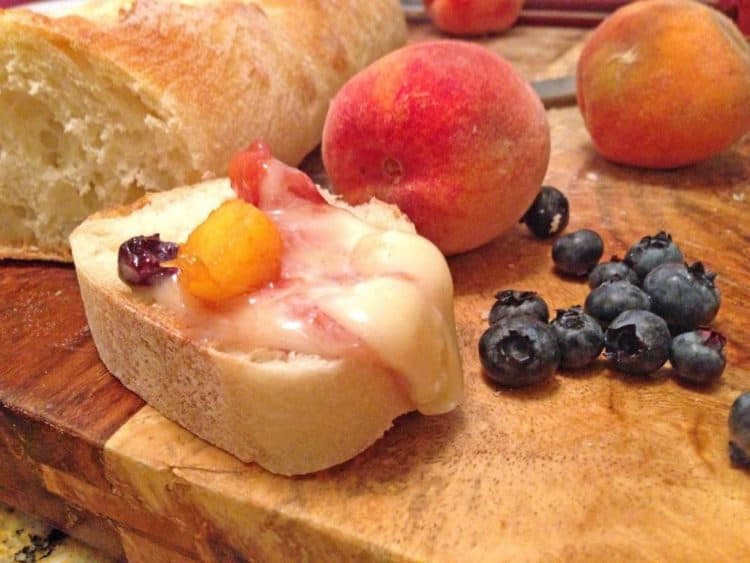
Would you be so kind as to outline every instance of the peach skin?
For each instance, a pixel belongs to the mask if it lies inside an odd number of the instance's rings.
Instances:
[[[425,9],[436,27],[442,31],[455,35],[476,35],[491,32],[498,32],[506,30],[514,24],[520,15],[524,0],[424,0]]]
[[[695,163],[721,152],[750,130],[750,49],[734,24],[721,13],[693,0],[643,0],[620,8],[604,21],[589,37],[580,56],[577,72],[577,91],[579,107],[596,149],[606,158],[615,162],[648,168],[667,169]]]
[[[374,197],[396,205],[412,219],[418,231],[437,245],[446,255],[464,252],[485,244],[516,223],[536,197],[547,168],[550,150],[550,135],[544,107],[527,82],[501,57],[476,44],[452,40],[442,40],[411,45],[387,55],[353,77],[335,97],[329,109],[324,128],[322,146],[324,164],[335,190],[350,203],[359,204]]]

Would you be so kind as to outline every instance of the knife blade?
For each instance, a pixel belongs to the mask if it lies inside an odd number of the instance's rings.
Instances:
[[[401,0],[401,5],[407,20],[411,22],[428,21],[429,18],[424,7],[423,0]]]
[[[576,104],[576,80],[574,75],[567,75],[567,76],[531,81],[530,84],[540,98],[546,108]]]

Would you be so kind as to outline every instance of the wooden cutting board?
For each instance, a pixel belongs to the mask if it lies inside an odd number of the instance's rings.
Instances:
[[[584,372],[558,374],[549,384],[511,392],[491,385],[481,373],[475,348],[496,290],[506,288],[538,290],[555,309],[583,302],[586,285],[553,275],[549,241],[536,240],[520,225],[486,247],[450,260],[456,291],[456,317],[465,370],[466,402],[452,414],[430,418],[414,414],[400,417],[386,436],[357,458],[331,470],[299,478],[280,478],[213,448],[156,413],[118,383],[100,363],[88,331],[72,267],[8,262],[0,265],[0,500],[49,519],[77,537],[133,562],[277,560],[483,561],[490,560],[740,560],[750,552],[750,474],[729,466],[726,422],[729,405],[741,390],[750,389],[750,323],[746,306],[750,299],[750,137],[715,159],[677,172],[646,172],[608,164],[594,153],[576,107],[549,110],[553,147],[547,180],[568,194],[572,209],[569,229],[594,228],[604,237],[606,255],[623,254],[633,241],[663,229],[671,232],[690,260],[703,259],[717,274],[724,304],[714,325],[728,337],[728,367],[722,380],[708,389],[689,387],[674,380],[667,366],[650,378],[630,378],[609,371],[603,360]],[[516,28],[510,34],[483,42],[509,58],[528,79],[570,71],[583,33],[577,30]],[[412,29],[413,41],[432,37],[429,26]]]

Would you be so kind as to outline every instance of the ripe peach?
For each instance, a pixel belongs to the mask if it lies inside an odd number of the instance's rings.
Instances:
[[[497,32],[505,30],[511,27],[519,16],[524,0],[424,0],[424,4],[427,11],[436,27],[445,32],[457,35],[474,35],[489,32]]]
[[[322,147],[323,161],[336,191],[354,205],[374,197],[396,205],[413,220],[418,232],[434,242],[446,255],[466,251],[486,243],[517,222],[537,195],[549,161],[550,139],[545,111],[537,95],[503,58],[480,46],[462,41],[446,40],[413,44],[389,54],[353,77],[333,99],[324,126]]]
[[[605,158],[621,163],[652,168],[672,168],[700,161],[725,149],[750,129],[750,49],[733,23],[720,13],[692,0],[645,0],[630,4],[616,11],[593,32],[584,47],[578,63],[577,82],[579,107],[596,148]]]

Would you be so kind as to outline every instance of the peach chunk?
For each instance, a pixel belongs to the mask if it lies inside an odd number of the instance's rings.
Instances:
[[[418,232],[436,244],[446,255],[464,252],[486,243],[516,223],[536,197],[549,162],[550,138],[544,107],[529,85],[503,58],[478,45],[460,41],[444,40],[411,45],[389,54],[353,77],[334,98],[325,122],[322,145],[323,160],[335,190],[351,204],[365,203],[372,197],[397,205],[414,223]]]
[[[424,0],[424,5],[434,24],[437,28],[445,32],[456,35],[475,35],[490,32],[496,32],[503,31],[511,27],[519,17],[524,0]]]
[[[705,159],[725,149],[750,130],[750,49],[733,23],[719,12],[692,0],[645,0],[630,4],[616,11],[597,28],[586,42],[578,63],[577,84],[579,107],[596,149],[606,158],[619,163],[657,169],[678,167]]]
[[[280,275],[283,245],[282,238],[276,226],[260,209],[239,199],[232,199],[225,202],[210,213],[206,220],[192,231],[185,244],[181,246],[177,258],[169,263],[179,268],[179,282],[184,291],[208,303],[216,303],[260,288],[278,279]]]

